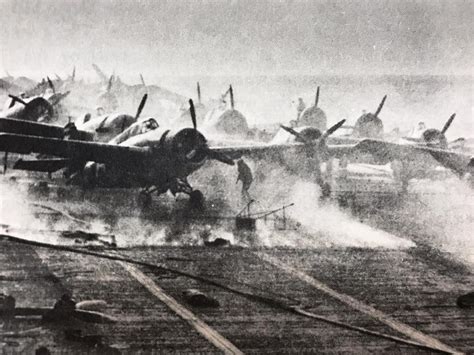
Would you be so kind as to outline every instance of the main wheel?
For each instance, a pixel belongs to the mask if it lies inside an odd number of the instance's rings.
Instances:
[[[139,208],[144,209],[150,207],[152,200],[152,198],[150,194],[145,191],[140,191],[140,192],[137,198],[137,201]]]
[[[329,183],[326,182],[322,184],[321,189],[321,199],[325,200],[329,198],[331,195],[331,187]]]
[[[204,203],[205,199],[203,193],[199,190],[193,190],[190,194],[189,202],[191,207],[195,209],[203,209],[204,207]]]

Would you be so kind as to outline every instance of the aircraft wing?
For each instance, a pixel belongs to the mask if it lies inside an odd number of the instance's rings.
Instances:
[[[300,143],[290,143],[286,144],[255,144],[243,145],[223,146],[209,147],[210,151],[223,154],[233,160],[246,156],[253,158],[262,159],[270,157],[274,154],[285,152],[292,152],[296,154],[303,153],[306,148],[304,144]]]
[[[44,123],[40,123],[18,119],[6,118],[0,118],[0,133],[10,133],[26,135],[39,136],[54,138],[64,138],[64,128],[59,126]]]
[[[282,153],[289,154],[289,155],[294,154],[296,160],[299,157],[306,158],[306,150],[317,149],[316,144],[312,145],[305,144],[298,142],[294,142],[292,143],[270,144],[231,145],[211,147],[210,150],[223,154],[229,158],[234,160],[245,156],[256,159],[265,159],[270,160],[274,157]],[[353,153],[357,146],[353,144],[339,145],[333,145],[325,147],[320,153],[324,156],[328,155],[338,158]]]
[[[474,158],[469,155],[451,151],[422,146],[412,145],[405,145],[370,139],[363,139],[356,143],[328,145],[321,153],[336,158],[357,154],[369,154],[375,157],[379,161],[391,161],[395,160],[406,161],[413,161],[425,159],[427,155],[432,157],[441,165],[453,171],[459,175],[465,174],[468,170],[470,166],[474,165]],[[286,152],[294,154],[295,159],[305,158],[304,154],[307,149],[317,149],[316,146],[309,146],[302,143],[287,143],[285,144],[262,144],[240,145],[217,147],[210,148],[210,150],[223,154],[231,159],[237,159],[243,156],[260,159],[270,159],[275,154]]]
[[[80,141],[24,135],[5,133],[0,133],[0,151],[11,152],[22,154],[38,153],[75,160],[86,161],[94,161],[100,163],[106,163],[111,165],[132,166],[139,164],[152,155],[150,149],[145,147],[128,147],[103,143]]]
[[[413,161],[417,159],[423,159],[428,155],[432,157],[441,165],[453,171],[459,175],[463,175],[468,172],[469,166],[473,164],[473,157],[469,155],[453,151],[424,146],[414,145],[406,145],[375,140],[365,139],[358,143],[354,148],[356,151],[364,153],[369,153],[384,159],[406,161]]]
[[[74,135],[74,139],[89,141],[93,140],[94,136],[92,133],[81,130],[69,130],[69,132],[64,128],[60,126],[40,122],[28,121],[20,119],[6,118],[0,118],[0,133],[10,133],[23,135],[47,137],[48,138],[64,138],[66,134]]]

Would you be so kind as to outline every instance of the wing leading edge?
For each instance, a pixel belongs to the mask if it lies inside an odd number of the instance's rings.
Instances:
[[[103,143],[79,141],[16,134],[4,133],[0,133],[0,151],[11,152],[22,154],[38,153],[75,160],[86,161],[94,161],[99,163],[127,165],[134,165],[143,161],[151,156],[151,150],[146,147],[128,147]]]

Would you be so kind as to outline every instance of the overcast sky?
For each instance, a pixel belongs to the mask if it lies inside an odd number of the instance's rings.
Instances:
[[[32,71],[65,73],[75,65],[88,71],[93,61],[108,70],[142,72],[146,74],[170,75],[239,74],[395,74],[399,73],[420,74],[472,74],[474,0],[424,1],[233,1],[108,1],[104,0],[60,1],[0,0],[0,41],[1,47],[0,70],[18,73]]]

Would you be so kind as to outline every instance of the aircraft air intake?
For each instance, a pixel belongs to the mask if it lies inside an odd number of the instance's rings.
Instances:
[[[172,139],[172,147],[173,151],[177,154],[179,160],[184,162],[188,162],[192,164],[202,164],[207,157],[207,152],[208,148],[206,139],[201,133],[196,130],[192,128],[186,128],[179,131]]]

